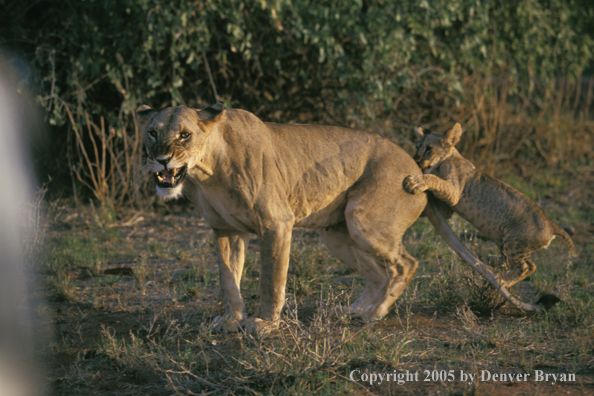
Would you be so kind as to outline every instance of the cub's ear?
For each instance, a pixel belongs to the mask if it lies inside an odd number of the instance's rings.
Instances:
[[[151,122],[158,113],[158,112],[146,105],[141,105],[136,109],[135,116],[135,121],[141,133],[144,133],[146,129]]]
[[[448,131],[445,135],[444,141],[449,145],[452,146],[456,145],[460,140],[460,139],[462,132],[461,125],[458,123],[456,123],[453,128]]]
[[[414,131],[415,137],[418,143],[424,136],[423,129],[420,127],[416,127]]]
[[[219,103],[207,108],[198,111],[198,115],[201,120],[204,121],[215,121],[220,115],[223,111],[224,109],[223,104]]]

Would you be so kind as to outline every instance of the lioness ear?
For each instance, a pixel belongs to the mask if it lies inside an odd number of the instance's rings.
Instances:
[[[416,127],[414,131],[415,137],[417,141],[417,142],[421,140],[424,136],[424,135],[423,131],[421,127]]]
[[[456,123],[453,128],[448,131],[445,136],[445,141],[448,145],[453,146],[457,144],[460,140],[460,139],[462,132],[461,125],[458,123]]]
[[[224,108],[222,104],[218,103],[208,108],[206,108],[198,111],[198,114],[201,120],[206,121],[215,121],[220,115],[223,112]]]
[[[146,129],[151,122],[157,114],[158,112],[152,109],[146,105],[141,105],[136,109],[135,116],[135,121],[141,133],[144,133]]]

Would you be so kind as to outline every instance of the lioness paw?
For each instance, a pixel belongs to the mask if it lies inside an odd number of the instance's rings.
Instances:
[[[424,180],[423,175],[409,175],[404,179],[403,183],[403,187],[406,192],[413,194],[418,194],[427,190],[427,186]]]
[[[218,332],[223,333],[231,333],[240,331],[241,327],[239,321],[226,315],[218,316],[211,322],[210,328]]]
[[[279,321],[272,321],[264,320],[259,318],[251,317],[242,322],[242,325],[246,332],[259,335],[264,335],[269,333],[279,328]]]

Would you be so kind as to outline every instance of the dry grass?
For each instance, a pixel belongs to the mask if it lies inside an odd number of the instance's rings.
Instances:
[[[483,170],[503,179],[533,198],[554,221],[573,226],[579,257],[571,259],[560,243],[532,254],[538,268],[535,274],[512,289],[522,300],[535,301],[540,293],[553,293],[563,301],[545,313],[527,314],[502,303],[492,289],[450,252],[425,219],[418,220],[405,235],[405,246],[420,262],[419,271],[386,319],[370,325],[349,317],[336,318],[332,308],[355,299],[363,289],[362,279],[331,256],[312,231],[294,231],[285,313],[279,331],[261,338],[242,333],[224,335],[211,332],[209,323],[224,311],[219,293],[215,246],[211,231],[188,208],[162,205],[143,213],[112,209],[53,204],[48,211],[47,235],[38,254],[49,315],[56,328],[54,340],[44,353],[51,395],[103,395],[384,394],[506,395],[511,394],[594,394],[594,250],[591,242],[594,231],[594,158],[590,152],[594,131],[591,115],[594,78],[575,84],[560,81],[554,95],[540,95],[537,87],[532,98],[515,96],[504,82],[466,82],[474,100],[454,108],[434,106],[440,95],[429,92],[425,98],[403,98],[390,118],[376,126],[375,131],[392,137],[411,151],[411,127],[420,124],[440,132],[459,121],[467,128],[461,150]],[[545,382],[460,382],[459,371],[477,374],[483,369],[496,373],[575,373],[576,382],[552,384]],[[451,227],[482,260],[501,272],[498,248],[491,242],[481,240],[472,227],[455,217]],[[250,239],[241,290],[250,314],[258,301],[258,240]],[[419,372],[418,381],[386,382],[380,385],[349,380],[355,368],[362,374]],[[455,381],[425,381],[425,370],[456,373]]]
[[[417,222],[405,236],[405,246],[422,264],[417,275],[386,319],[370,326],[349,317],[335,318],[333,307],[350,301],[362,291],[361,279],[332,257],[312,232],[295,231],[286,308],[280,330],[263,338],[245,334],[216,334],[209,329],[209,322],[223,310],[219,296],[215,246],[209,229],[184,209],[142,214],[144,221],[128,227],[132,212],[104,228],[93,220],[94,208],[76,212],[66,206],[48,232],[42,268],[48,276],[46,285],[50,311],[56,324],[56,337],[47,358],[52,394],[92,395],[251,394],[460,394],[484,391],[491,395],[509,392],[503,384],[488,382],[470,385],[458,381],[424,382],[424,370],[479,372],[532,373],[538,369],[555,373],[576,373],[578,382],[560,385],[529,382],[513,390],[552,395],[558,388],[573,394],[592,394],[593,366],[594,284],[591,267],[591,246],[575,237],[582,257],[571,262],[560,243],[534,255],[539,271],[514,289],[525,300],[535,300],[537,293],[552,292],[564,301],[548,312],[531,316],[506,305],[494,311],[489,290],[453,255],[424,220]],[[420,372],[419,382],[370,384],[350,381],[349,374],[357,368],[362,373]],[[242,292],[251,313],[257,301],[257,240],[251,239]],[[453,228],[482,259],[497,252],[493,244],[477,239],[461,221],[454,221]],[[586,219],[594,215],[592,208],[580,214]]]

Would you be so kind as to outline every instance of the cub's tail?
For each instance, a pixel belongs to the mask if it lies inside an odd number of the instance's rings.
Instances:
[[[555,223],[553,221],[552,224],[554,229],[554,233],[553,234],[557,237],[559,237],[562,242],[563,242],[574,257],[577,257],[577,252],[571,237],[570,236],[565,230]]]

